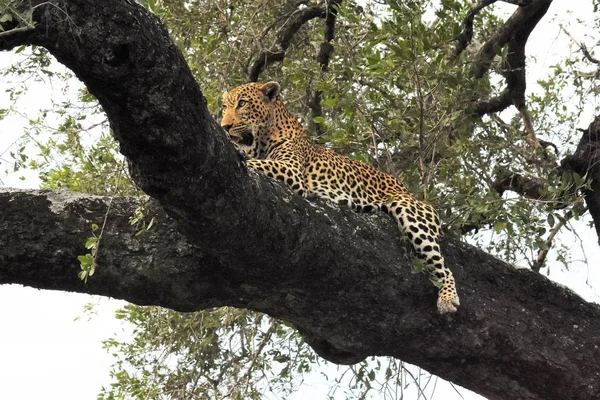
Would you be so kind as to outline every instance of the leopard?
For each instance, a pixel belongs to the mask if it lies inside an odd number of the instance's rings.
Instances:
[[[287,108],[281,97],[279,83],[272,81],[264,83],[253,82],[241,85],[223,93],[222,100],[223,104],[221,126],[233,144],[244,157],[248,167],[259,171],[276,180],[284,182],[292,191],[306,198],[324,198],[348,207],[358,212],[374,212],[379,211],[389,214],[396,222],[404,237],[408,239],[418,259],[422,260],[433,284],[438,287],[437,310],[442,314],[455,312],[460,304],[453,275],[450,269],[446,266],[440,250],[439,239],[442,233],[439,215],[431,205],[419,199],[407,189],[401,180],[370,165],[340,154],[328,148],[314,143],[305,132],[301,123]]]

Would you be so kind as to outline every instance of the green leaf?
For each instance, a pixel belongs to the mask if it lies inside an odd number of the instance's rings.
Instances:
[[[322,101],[322,106],[326,108],[330,109],[334,108],[337,104],[338,103],[338,99],[336,98],[328,98]]]
[[[494,224],[494,230],[496,233],[500,233],[502,230],[506,229],[508,224],[507,223],[506,221],[499,221]]]
[[[8,22],[13,20],[13,15],[10,13],[6,13],[0,16],[0,23]]]
[[[497,44],[494,44],[493,49],[496,55],[501,57],[503,56],[502,47]]]
[[[87,249],[91,249],[91,248],[95,247],[98,241],[98,238],[96,237],[90,237],[87,241],[85,245],[85,246]]]
[[[85,255],[81,255],[77,257],[80,263],[82,268],[86,267],[89,265],[91,265],[91,255],[87,254]],[[88,259],[88,255],[90,256]]]
[[[555,223],[555,219],[552,213],[549,213],[547,217],[547,221],[549,226],[552,227],[554,227]]]

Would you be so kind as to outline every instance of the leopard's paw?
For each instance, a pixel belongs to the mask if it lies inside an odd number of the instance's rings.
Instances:
[[[459,297],[455,294],[451,295],[445,295],[442,292],[438,298],[437,305],[438,310],[441,314],[457,312],[457,308],[455,307],[460,305]]]

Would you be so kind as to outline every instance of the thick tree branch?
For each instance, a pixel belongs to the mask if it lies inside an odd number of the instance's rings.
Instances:
[[[454,50],[454,55],[457,56],[461,54],[465,50],[472,40],[474,20],[478,13],[487,6],[494,4],[497,0],[481,0],[470,9],[463,21],[463,29],[460,34],[456,36],[457,45]],[[503,0],[504,2],[520,6],[526,6],[530,4],[532,0]]]
[[[184,311],[227,305],[258,310],[293,323],[320,355],[337,363],[352,363],[371,355],[390,355],[411,362],[493,399],[548,399],[560,393],[563,399],[588,399],[600,397],[597,361],[600,356],[600,308],[530,271],[514,269],[474,248],[452,240],[442,241],[442,250],[457,279],[462,305],[455,317],[441,316],[435,312],[435,291],[424,275],[410,275],[411,261],[400,242],[400,233],[386,216],[358,215],[323,202],[308,202],[264,176],[246,170],[206,109],[206,102],[183,59],[157,20],[135,3],[120,0],[90,1],[78,0],[47,2],[36,0],[33,4],[48,3],[34,13],[36,29],[0,38],[0,50],[24,44],[42,45],[77,74],[104,107],[136,182],[158,202],[151,207],[160,220],[157,227],[138,239],[133,238],[125,220],[134,207],[128,199],[115,199],[103,239],[98,271],[86,284],[78,280],[77,254],[82,254],[90,223],[106,213],[106,198],[66,198],[61,193],[0,192],[0,283],[22,283],[38,287],[112,295],[142,304],[157,304]]]
[[[549,399],[556,393],[565,393],[563,399],[596,398],[600,393],[596,361],[600,353],[600,307],[586,303],[571,292],[530,271],[514,269],[500,261],[458,241],[446,240],[441,244],[447,260],[456,273],[463,302],[460,312],[450,319],[435,313],[435,293],[425,275],[410,275],[411,260],[398,244],[399,235],[393,223],[385,216],[355,214],[324,202],[297,204],[296,213],[310,212],[312,227],[291,226],[268,239],[284,241],[301,238],[299,246],[311,247],[311,260],[285,253],[287,264],[241,262],[235,255],[215,256],[212,248],[223,246],[223,239],[215,236],[209,246],[195,247],[177,231],[177,223],[166,215],[156,203],[151,203],[147,211],[159,221],[154,228],[138,237],[128,221],[137,205],[134,199],[114,198],[105,230],[97,273],[85,283],[79,280],[77,255],[86,251],[83,245],[90,234],[90,224],[103,220],[110,198],[49,191],[11,191],[2,189],[0,195],[0,283],[20,283],[40,288],[106,295],[142,304],[160,305],[184,312],[224,305],[251,308],[293,322],[319,354],[335,362],[352,363],[370,355],[391,355],[416,364],[493,399]],[[271,188],[293,203],[296,197],[278,185]],[[241,231],[239,239],[251,248],[257,243]],[[336,252],[340,245],[346,245],[346,252]],[[347,246],[348,237],[353,237],[352,249]],[[215,214],[215,210],[206,209],[205,215]],[[286,207],[282,200],[276,207]]]
[[[114,198],[101,241],[97,272],[85,283],[77,277],[78,262],[76,257],[88,252],[83,243],[92,235],[91,223],[101,225],[109,206],[110,198],[66,192],[38,191],[27,191],[0,189],[0,249],[0,284],[15,283],[46,289],[98,294],[124,299],[137,304],[159,304],[184,311],[196,310],[198,305],[196,297],[188,297],[191,291],[207,294],[206,299],[214,298],[216,305],[222,296],[227,296],[223,288],[208,280],[193,280],[193,276],[186,278],[180,274],[194,270],[223,270],[223,265],[218,259],[206,255],[193,246],[179,233],[173,220],[169,218],[156,202],[149,204],[146,211],[158,221],[153,228],[140,236],[136,236],[137,229],[128,222],[139,203],[135,198]],[[179,275],[177,279],[171,279],[175,274]]]

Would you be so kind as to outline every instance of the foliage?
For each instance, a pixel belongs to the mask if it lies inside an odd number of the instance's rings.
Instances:
[[[12,34],[11,31],[18,31],[32,29],[34,25],[32,18],[34,7],[25,9],[25,11],[20,11],[21,0],[4,0],[0,6],[0,36]],[[2,26],[9,26],[9,29],[6,29]]]
[[[78,275],[80,279],[86,282],[88,278],[92,276],[95,272],[97,265],[96,259],[97,259],[98,252],[101,234],[97,236],[96,232],[100,229],[98,225],[94,223],[91,227],[92,231],[92,236],[88,238],[85,244],[86,249],[90,250],[90,253],[86,253],[85,255],[78,255],[78,261],[80,262],[81,270]]]
[[[298,382],[294,374],[310,371],[318,359],[302,341],[299,335],[283,323],[249,311],[226,308],[190,313],[179,313],[156,307],[141,307],[129,305],[117,312],[117,318],[127,321],[133,328],[132,341],[107,340],[104,346],[120,358],[110,375],[116,380],[111,387],[100,392],[99,399],[167,399],[171,398],[192,399],[259,399],[267,391],[288,395],[296,389]]]
[[[509,262],[532,265],[539,250],[547,248],[544,235],[581,200],[581,190],[587,188],[585,177],[557,173],[558,154],[549,148],[535,152],[527,145],[518,115],[511,113],[481,117],[474,114],[475,101],[495,97],[502,91],[502,61],[507,52],[499,51],[490,74],[476,81],[471,74],[473,53],[503,22],[487,7],[475,18],[476,29],[472,47],[457,57],[451,53],[469,6],[466,2],[456,0],[370,2],[343,1],[338,11],[334,49],[326,74],[315,57],[323,40],[324,20],[316,18],[303,25],[293,37],[282,62],[270,65],[261,79],[280,81],[286,102],[317,142],[401,177],[413,192],[437,206],[450,235],[462,235]],[[407,382],[420,382],[400,361],[374,359],[345,370],[335,369],[317,358],[293,328],[284,323],[249,311],[226,308],[187,314],[157,308],[128,305],[116,315],[132,328],[132,341],[107,340],[105,346],[117,359],[111,373],[114,383],[99,394],[98,399],[228,398],[237,399],[279,398],[292,394],[304,377],[320,366],[331,371],[331,398],[340,390],[346,398],[364,398],[383,393],[386,398],[402,398]],[[174,40],[187,59],[216,119],[219,115],[222,90],[246,82],[251,65],[262,50],[278,47],[278,32],[284,29],[293,10],[314,4],[308,1],[292,2],[225,0],[149,0],[141,2],[165,22]],[[30,126],[10,151],[12,170],[36,170],[44,188],[65,188],[93,194],[138,195],[138,189],[131,184],[101,108],[84,87],[65,88],[64,100],[57,100],[34,117],[26,116]],[[574,150],[577,126],[586,103],[597,96],[597,73],[582,72],[590,63],[576,55],[552,67],[552,73],[538,82],[543,91],[529,94],[528,105],[539,137],[554,144],[563,154]],[[73,81],[71,74],[55,68],[44,50],[34,47],[26,57],[3,73],[43,81]],[[538,199],[496,190],[499,178],[518,175],[542,183]],[[92,275],[100,238],[94,233],[82,258],[82,279]],[[153,226],[142,206],[131,219],[141,233]],[[9,93],[13,106],[27,90],[27,79],[21,80]],[[315,116],[311,102],[316,91],[322,92],[320,115]],[[20,112],[16,106],[0,111],[0,118]],[[577,98],[575,109],[565,107],[564,96]],[[565,261],[568,253],[562,248],[554,257]],[[0,19],[13,18],[7,9],[0,9]]]

